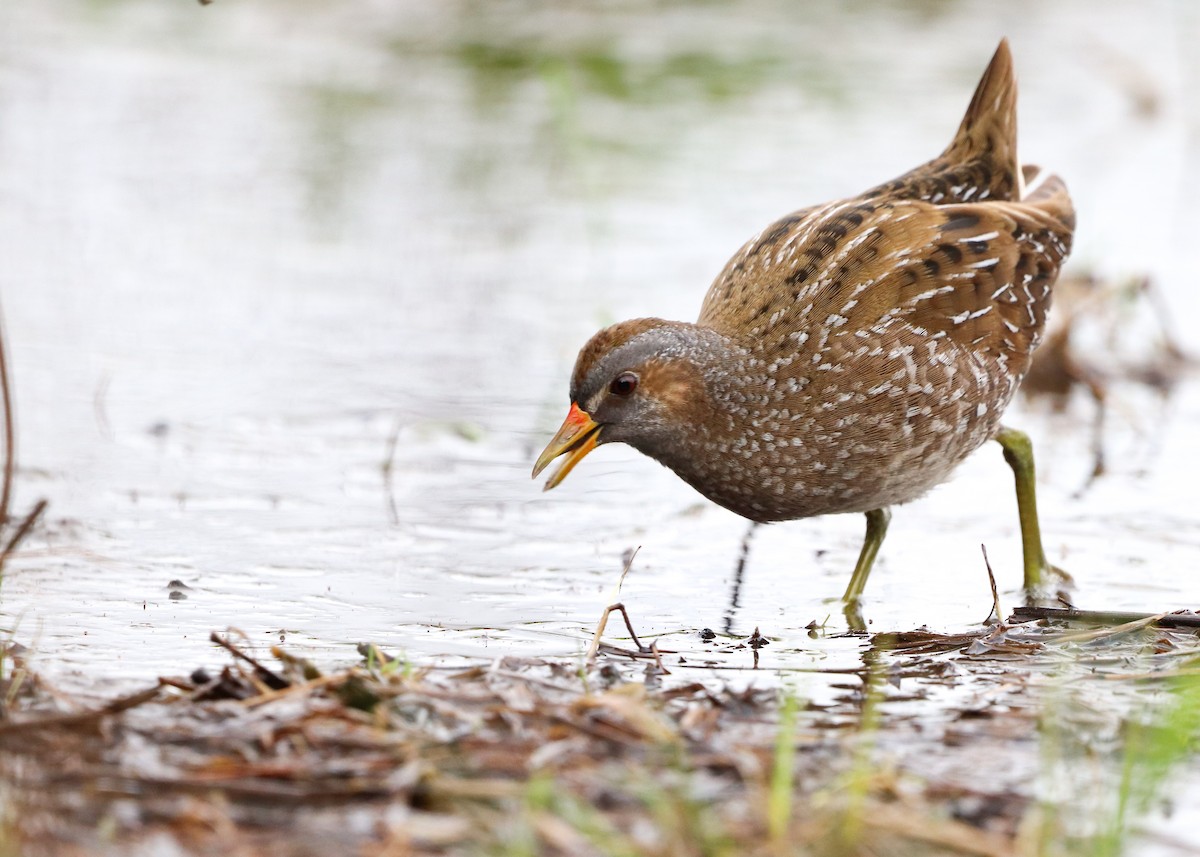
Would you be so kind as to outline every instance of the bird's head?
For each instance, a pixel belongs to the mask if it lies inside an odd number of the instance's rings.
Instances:
[[[599,331],[581,350],[572,376],[570,410],[561,428],[538,458],[533,470],[534,478],[555,458],[567,456],[548,480],[545,489],[555,488],[596,445],[621,441],[662,462],[696,430],[697,420],[702,420],[708,398],[704,379],[705,333],[693,325],[656,319],[635,319]]]

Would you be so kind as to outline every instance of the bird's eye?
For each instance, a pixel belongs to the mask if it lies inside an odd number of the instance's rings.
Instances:
[[[610,385],[610,392],[616,396],[626,397],[633,393],[637,387],[638,383],[638,376],[631,372],[624,372],[617,376]]]

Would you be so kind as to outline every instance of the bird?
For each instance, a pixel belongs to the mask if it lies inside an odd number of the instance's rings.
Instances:
[[[757,524],[845,513],[865,514],[866,537],[842,601],[857,608],[896,505],[913,501],[948,479],[965,458],[990,440],[998,441],[1014,474],[1026,593],[1037,593],[1051,569],[1045,557],[1037,514],[1033,451],[1028,436],[1001,421],[1042,336],[1056,278],[1071,249],[1075,223],[1074,207],[1062,178],[1017,160],[1016,82],[1010,46],[1002,38],[948,147],[934,159],[856,196],[800,209],[767,226],[742,246],[711,284],[694,324],[646,316],[600,329],[580,350],[570,380],[568,416],[534,464],[535,479],[554,459],[564,458],[544,487],[555,488],[593,448],[623,442],[668,467],[711,501]]]

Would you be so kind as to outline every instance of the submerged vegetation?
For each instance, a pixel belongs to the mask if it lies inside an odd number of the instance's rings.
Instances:
[[[723,59],[709,52],[689,51],[639,61],[622,55],[615,44],[595,42],[580,45],[570,50],[557,50],[543,42],[533,41],[524,44],[481,41],[467,41],[457,47],[456,59],[473,74],[481,105],[492,107],[510,101],[521,84],[548,78],[567,77],[582,98],[591,94],[622,101],[662,102],[678,96],[681,89],[692,91],[711,101],[723,101],[759,86],[783,60],[781,56],[757,55],[739,58]]]

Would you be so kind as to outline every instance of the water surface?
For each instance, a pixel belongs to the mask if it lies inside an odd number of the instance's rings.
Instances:
[[[658,465],[622,448],[601,449],[550,495],[528,477],[531,461],[562,418],[574,352],[599,325],[635,315],[693,318],[707,284],[741,242],[783,211],[866,188],[931,156],[947,143],[998,37],[1010,36],[1020,73],[1023,152],[1067,177],[1081,215],[1073,265],[1111,277],[1152,276],[1186,348],[1200,344],[1186,320],[1200,315],[1188,243],[1197,230],[1197,64],[1184,35],[1200,23],[1190,5],[1064,3],[1005,11],[989,4],[861,4],[804,12],[773,1],[597,10],[554,4],[367,4],[84,2],[14,2],[0,13],[0,274],[21,429],[18,509],[48,497],[47,524],[29,539],[4,578],[0,614],[51,675],[83,688],[223,662],[207,634],[229,626],[328,663],[345,663],[364,639],[431,664],[514,655],[578,656],[614,590],[628,549],[641,546],[621,593],[641,631],[686,655],[685,677],[770,685],[784,676],[812,698],[833,692],[818,670],[859,665],[863,640],[848,636],[836,606],[862,538],[859,516],[764,527],[755,535],[740,587],[734,577],[746,523],[704,501]],[[1019,402],[1009,417],[1037,442],[1047,551],[1076,576],[1079,606],[1152,611],[1196,606],[1199,550],[1194,443],[1200,391],[1186,380],[1168,401],[1134,384],[1114,384],[1106,437],[1111,472],[1085,493],[1091,406],[1082,394],[1061,414]],[[872,629],[974,628],[992,607],[980,545],[986,545],[1007,605],[1014,603],[1021,570],[1011,478],[996,448],[985,448],[930,497],[898,510],[865,604]],[[1097,360],[1138,360],[1152,351],[1153,325],[1143,337],[1089,345]],[[771,641],[754,672],[751,650],[701,640],[702,628],[742,638],[758,627]]]

